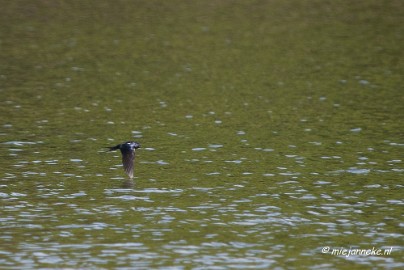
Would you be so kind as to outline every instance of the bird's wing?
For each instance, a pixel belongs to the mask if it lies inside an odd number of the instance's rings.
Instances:
[[[104,147],[109,149],[109,151],[113,151],[121,148],[119,147],[121,146],[119,143],[118,145],[111,147]]]
[[[124,169],[127,175],[131,178],[133,178],[134,170],[134,169],[135,152],[129,149],[125,150],[123,149],[121,150],[122,154],[122,161]]]

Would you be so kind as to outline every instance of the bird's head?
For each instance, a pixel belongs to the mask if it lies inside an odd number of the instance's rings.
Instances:
[[[134,150],[139,148],[141,147],[140,144],[141,143],[130,141],[123,143],[125,144],[130,147],[130,148]]]

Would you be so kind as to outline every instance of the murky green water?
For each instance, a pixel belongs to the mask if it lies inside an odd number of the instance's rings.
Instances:
[[[404,5],[402,1],[283,1],[0,1],[0,92],[1,96],[0,169],[0,264],[2,269],[368,269],[403,269],[403,150],[404,144],[403,51]],[[107,153],[104,148],[128,140],[138,140],[144,147],[137,152],[135,180],[127,181],[121,166],[120,153]],[[370,250],[369,255],[357,254],[358,250]]]

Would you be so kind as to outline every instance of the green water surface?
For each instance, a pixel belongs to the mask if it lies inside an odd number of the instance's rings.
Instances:
[[[0,0],[0,269],[403,269],[403,169],[404,124],[403,66],[404,2],[397,0],[349,0],[197,1],[174,0],[54,1]],[[139,141],[143,147],[136,152],[134,181],[128,180],[122,170],[120,152],[106,152],[106,148],[128,140]],[[354,250],[373,250],[387,253],[363,255]]]

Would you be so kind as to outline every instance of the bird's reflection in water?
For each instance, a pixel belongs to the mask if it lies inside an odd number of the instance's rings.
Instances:
[[[131,178],[129,178],[122,182],[122,188],[130,188],[130,189],[134,188],[135,184],[133,179]]]

